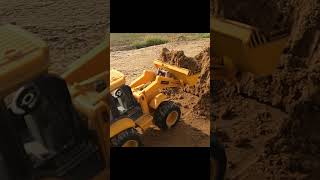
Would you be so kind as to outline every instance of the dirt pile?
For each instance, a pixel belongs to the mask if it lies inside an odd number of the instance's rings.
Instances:
[[[211,48],[207,47],[194,57],[189,57],[185,56],[183,51],[170,51],[166,48],[163,48],[159,58],[164,62],[191,70],[192,74],[200,73],[198,81],[194,87],[185,87],[184,90],[185,92],[193,94],[199,97],[199,100],[193,108],[195,112],[203,116],[209,117],[210,107],[211,103],[210,88],[210,49]]]
[[[230,19],[243,22],[244,23],[255,26],[261,29],[265,32],[268,32],[284,28],[288,28],[288,26],[292,20],[293,17],[292,14],[294,3],[290,0],[289,1],[283,0],[277,1],[279,0],[258,0],[260,1],[252,0],[241,1],[233,0],[213,0],[212,7],[212,14],[216,16],[221,16]]]
[[[243,73],[239,79],[242,96],[255,99],[259,102],[286,112],[289,116],[283,122],[279,131],[275,132],[273,136],[264,146],[264,152],[260,154],[259,161],[253,171],[261,171],[271,179],[285,177],[294,179],[297,178],[307,179],[314,178],[316,172],[315,170],[320,168],[320,159],[319,155],[320,145],[320,121],[320,103],[319,99],[320,93],[320,8],[320,2],[316,0],[292,0],[268,1],[264,0],[239,2],[234,0],[215,0],[214,14],[262,28],[263,31],[268,32],[272,31],[278,28],[290,28],[289,40],[287,46],[284,50],[278,66],[273,75],[257,77],[249,73]]]
[[[200,52],[197,56],[196,54],[195,58],[201,65],[201,69],[199,78],[195,86],[194,91],[195,95],[199,96],[199,100],[194,108],[194,110],[205,116],[209,118],[212,101],[210,93],[210,49],[209,47]]]
[[[298,175],[303,179],[309,179],[313,176],[317,176],[319,179],[319,174],[314,175],[314,171],[320,167],[319,155],[320,151],[320,135],[319,131],[320,123],[319,119],[320,115],[320,94],[318,93],[306,100],[296,105],[293,111],[287,119],[282,124],[279,133],[266,144],[265,152],[262,156],[269,168],[269,171],[278,176],[285,176],[294,177]],[[274,166],[274,161],[279,162]]]
[[[159,58],[161,61],[184,68],[189,69],[193,75],[194,74],[197,73],[201,71],[201,67],[197,61],[193,58],[185,56],[184,52],[182,51],[173,51],[175,50],[170,51],[166,48],[163,48]]]

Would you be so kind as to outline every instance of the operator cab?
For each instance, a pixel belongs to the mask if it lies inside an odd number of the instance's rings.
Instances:
[[[1,103],[3,107],[0,113],[6,116],[1,119],[10,126],[10,133],[3,135],[9,140],[16,139],[15,145],[8,150],[9,156],[6,154],[5,159],[16,155],[20,153],[26,163],[21,163],[22,160],[12,162],[16,163],[13,168],[17,168],[17,163],[21,164],[21,169],[27,167],[30,169],[25,172],[30,172],[32,177],[80,177],[77,174],[81,173],[81,176],[87,177],[83,173],[89,172],[94,174],[87,175],[89,177],[95,174],[101,170],[105,164],[99,158],[100,154],[98,146],[93,141],[94,134],[89,131],[85,122],[74,108],[66,85],[64,80],[54,76],[48,75],[43,75],[28,83],[6,96]],[[88,166],[88,163],[93,170],[77,171],[76,169],[82,166]],[[16,152],[11,154],[12,149],[18,149],[14,146],[19,146],[20,152]],[[7,162],[13,160],[7,159]]]
[[[118,119],[122,117],[127,117],[134,120],[138,119],[143,113],[141,107],[133,95],[131,88],[127,85],[124,85],[119,88],[111,92],[111,103],[112,109],[111,107],[111,112],[113,115],[112,119]]]
[[[141,108],[139,104],[133,95],[132,91],[130,86],[126,85],[125,84],[125,79],[124,75],[120,72],[112,69],[110,72],[110,88],[111,94],[110,98],[111,106],[111,122],[115,122],[114,121],[119,119],[122,117],[126,117],[130,118],[134,120],[141,116],[143,114]]]
[[[90,172],[94,174],[104,168],[105,162],[100,162],[98,148],[90,137],[94,137],[93,136],[75,110],[65,81],[61,78],[47,73],[49,59],[48,52],[48,48],[45,42],[31,34],[15,26],[10,25],[0,26],[0,120],[0,171],[5,171],[0,173],[0,180],[15,179],[37,179],[43,177],[60,177],[78,179],[92,176],[84,173]],[[78,170],[84,165],[88,166],[90,163],[90,169],[82,170]]]

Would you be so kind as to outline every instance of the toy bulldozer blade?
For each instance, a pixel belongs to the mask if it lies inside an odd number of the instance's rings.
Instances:
[[[190,86],[194,86],[196,84],[199,77],[200,73],[194,74],[192,74],[190,70],[185,68],[179,67],[165,63],[159,60],[155,60],[154,62],[155,68],[156,66],[159,70],[160,69],[167,71],[171,74],[177,79],[181,80],[184,83],[182,84],[186,84]]]

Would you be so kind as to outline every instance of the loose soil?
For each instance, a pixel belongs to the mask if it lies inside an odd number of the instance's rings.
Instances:
[[[167,63],[180,67],[188,69],[191,71],[191,74],[199,73],[199,79],[194,87],[185,87],[184,92],[192,94],[199,97],[199,98],[196,104],[193,108],[193,112],[198,113],[205,115],[208,119],[210,115],[210,107],[212,103],[210,93],[210,48],[208,47],[201,51],[200,53],[193,57],[188,57],[184,55],[184,51],[170,51],[166,48],[163,48],[160,56],[160,60]]]
[[[229,164],[227,177],[231,179],[319,179],[320,159],[319,155],[320,149],[320,130],[320,111],[319,105],[320,89],[319,85],[320,79],[320,50],[319,46],[320,24],[319,14],[320,2],[315,0],[268,1],[264,0],[239,2],[234,0],[217,0],[212,3],[213,14],[249,24],[259,28],[266,33],[281,29],[287,29],[289,33],[289,40],[284,50],[276,70],[272,75],[259,77],[249,73],[242,73],[239,79],[241,94],[236,93],[234,85],[227,87],[220,82],[215,82],[215,93],[217,93],[214,110],[218,119],[217,124],[220,137],[225,144],[229,160]],[[265,111],[261,117],[260,106]],[[252,132],[261,131],[253,137]],[[255,128],[241,128],[244,124],[249,127]]]
[[[108,1],[104,0],[91,1],[87,0],[82,1],[70,0],[55,1],[51,0],[31,0],[27,2],[15,0],[0,0],[0,24],[14,24],[36,34],[48,43],[50,52],[50,71],[59,74],[65,71],[68,65],[77,60],[81,56],[100,43],[106,37],[109,27],[109,5]]]

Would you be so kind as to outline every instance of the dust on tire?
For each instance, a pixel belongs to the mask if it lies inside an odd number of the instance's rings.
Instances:
[[[111,146],[114,147],[121,147],[126,142],[130,140],[134,140],[138,142],[138,145],[139,147],[142,146],[142,143],[139,135],[136,129],[134,128],[130,128],[120,133],[115,137],[111,139]]]
[[[181,115],[181,112],[179,106],[174,103],[175,102],[169,101],[165,101],[161,103],[157,109],[154,115],[155,121],[155,123],[159,128],[164,129],[169,129],[169,128],[166,123],[166,119],[171,112],[176,111],[178,114],[177,120],[176,121],[170,128],[174,127],[180,119]]]

